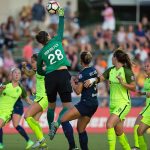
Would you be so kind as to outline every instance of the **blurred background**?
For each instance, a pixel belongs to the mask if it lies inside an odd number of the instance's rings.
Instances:
[[[80,69],[79,55],[81,51],[90,51],[93,55],[93,65],[97,65],[100,71],[103,72],[107,68],[112,66],[111,59],[113,50],[120,46],[129,54],[133,62],[133,70],[135,74],[137,83],[137,89],[142,91],[145,75],[143,69],[143,64],[145,60],[150,59],[150,14],[149,10],[150,6],[150,0],[128,0],[124,1],[116,0],[112,0],[108,1],[104,0],[75,0],[71,1],[65,0],[62,1],[58,0],[61,6],[65,8],[65,25],[63,45],[68,58],[71,63],[71,67],[69,69],[72,75],[77,75]],[[45,6],[48,0],[28,0],[24,1],[20,0],[1,0],[0,11],[0,82],[6,81],[8,72],[13,65],[21,67],[21,61],[27,61],[30,69],[30,58],[33,53],[39,53],[41,46],[35,40],[36,33],[41,30],[47,30],[53,37],[56,33],[58,21],[58,15],[49,15],[45,9]],[[108,83],[100,83],[98,89],[100,106],[104,107],[108,106],[109,101],[108,97],[109,91]],[[31,94],[35,87],[35,78],[27,78],[23,74],[22,83],[26,88],[29,96],[33,96]],[[131,92],[133,106],[143,106],[146,98],[137,97],[135,93]],[[73,97],[77,97],[73,92]]]
[[[81,68],[79,58],[81,51],[90,51],[93,55],[93,60],[91,65],[96,65],[100,72],[104,72],[108,68],[112,66],[112,62],[111,62],[113,50],[121,46],[129,55],[133,63],[133,68],[132,68],[136,78],[137,90],[143,90],[143,86],[145,75],[143,68],[144,62],[150,58],[150,0],[112,0],[108,1],[104,0],[57,0],[65,10],[65,26],[63,43],[65,51],[69,60],[71,63],[69,70],[72,75],[77,75]],[[28,67],[31,68],[30,59],[33,53],[38,53],[42,47],[35,40],[35,34],[41,30],[47,30],[53,37],[56,33],[58,21],[58,15],[49,15],[45,9],[46,4],[48,0],[0,0],[0,82],[8,81],[7,80],[8,73],[11,67],[18,66],[21,70],[21,62],[25,60],[28,64]],[[109,103],[109,87],[107,82],[98,84],[98,92],[99,108],[97,112],[93,117],[87,129],[88,132],[97,133],[106,131],[105,124],[109,115],[108,107]],[[125,122],[125,132],[132,132],[135,120],[140,111],[145,104],[145,97],[138,97],[135,92],[131,92],[132,109]],[[99,140],[104,143],[102,149],[108,149],[107,145],[106,134],[90,134],[90,149],[95,150],[100,148]],[[31,93],[35,90],[35,78],[27,78],[23,73],[21,81],[26,89],[28,94],[32,99],[34,98]],[[16,144],[18,149],[22,150],[22,144],[17,143],[16,139],[22,143],[19,135],[8,135],[5,137],[11,141],[6,149],[16,149]],[[63,135],[58,135],[59,143],[49,143],[51,148],[54,150],[62,150],[62,147],[66,146],[67,148],[66,142],[62,142],[63,138]],[[44,113],[40,121],[42,127],[47,134],[48,131],[48,126],[46,121],[46,113]],[[10,123],[5,127],[5,132],[10,133],[17,132],[12,129],[12,124]],[[31,132],[23,118],[21,123],[27,132]],[[75,104],[80,98],[74,93],[72,93],[73,101]],[[133,145],[133,135],[128,134],[130,144]],[[76,122],[74,122],[72,127],[76,127]],[[59,110],[56,110],[56,117],[57,117]],[[58,105],[62,104],[58,100]],[[118,150],[122,149],[118,145]]]

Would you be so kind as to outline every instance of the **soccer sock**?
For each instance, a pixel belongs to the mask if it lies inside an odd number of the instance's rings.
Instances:
[[[79,138],[80,146],[82,150],[88,150],[88,137],[86,131],[85,131],[81,133],[79,133]]]
[[[4,129],[0,128],[0,143],[3,144],[3,130]]]
[[[47,115],[47,119],[49,127],[50,130],[51,124],[54,120],[54,109],[48,108]]]
[[[138,138],[139,146],[140,150],[147,150],[147,145],[145,141],[143,136],[138,136]]]
[[[116,140],[116,136],[114,128],[110,128],[109,130],[108,128],[107,134],[108,138],[109,150],[115,150]]]
[[[19,125],[16,127],[16,129],[20,134],[21,135],[22,135],[24,139],[28,142],[29,140],[29,138],[27,134],[23,128]]]
[[[122,146],[124,150],[131,150],[130,146],[124,133],[122,135],[118,136],[119,141]]]
[[[59,127],[61,123],[61,119],[62,117],[68,109],[67,108],[63,108],[59,114],[59,116],[57,120],[58,126]]]
[[[139,147],[138,138],[137,130],[139,126],[140,125],[135,125],[134,128],[134,140],[135,144],[134,145],[135,147]]]
[[[40,140],[44,138],[42,130],[38,122],[32,117],[28,117],[27,119],[26,117],[26,120],[28,124],[32,130],[35,134],[38,140]]]
[[[73,129],[70,123],[68,122],[63,122],[62,124],[61,122],[63,130],[66,137],[68,141],[70,148],[75,148],[75,143],[73,133]]]

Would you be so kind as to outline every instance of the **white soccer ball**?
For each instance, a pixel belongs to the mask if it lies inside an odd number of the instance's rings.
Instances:
[[[59,9],[60,6],[58,2],[53,0],[50,0],[47,4],[46,8],[47,10],[50,14],[56,14],[58,9]]]

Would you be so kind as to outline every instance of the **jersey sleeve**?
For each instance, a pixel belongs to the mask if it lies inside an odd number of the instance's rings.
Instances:
[[[45,71],[42,69],[43,65],[42,55],[43,54],[39,53],[37,61],[37,73],[40,75],[44,76],[45,75]]]
[[[111,70],[113,67],[111,67],[107,69],[103,74],[104,77],[107,81],[109,78],[109,74]]]
[[[57,40],[62,41],[63,37],[64,27],[64,16],[59,16],[59,23],[57,33],[57,37],[56,35],[57,39]]]
[[[3,82],[2,85],[6,85],[10,83],[10,81],[5,81],[7,82]]]
[[[82,73],[80,73],[79,76],[79,82],[83,82],[82,83],[84,82],[84,78]]]
[[[135,78],[133,73],[131,69],[125,68],[124,68],[126,80],[128,84],[135,81]]]

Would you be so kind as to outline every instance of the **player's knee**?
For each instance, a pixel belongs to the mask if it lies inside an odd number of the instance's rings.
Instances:
[[[15,128],[17,128],[18,127],[18,123],[13,122],[14,129]]]
[[[113,128],[113,124],[109,122],[106,123],[106,128],[108,129]]]
[[[137,132],[138,136],[142,136],[144,133],[144,131],[139,127],[137,130]]]
[[[84,132],[85,129],[83,129],[78,126],[77,125],[77,129],[78,133],[80,133]]]
[[[24,116],[24,117],[26,120],[29,116],[30,118],[30,113],[28,112],[26,112]]]
[[[115,132],[117,136],[119,136],[123,134],[123,133],[124,132],[119,129],[115,128]]]

